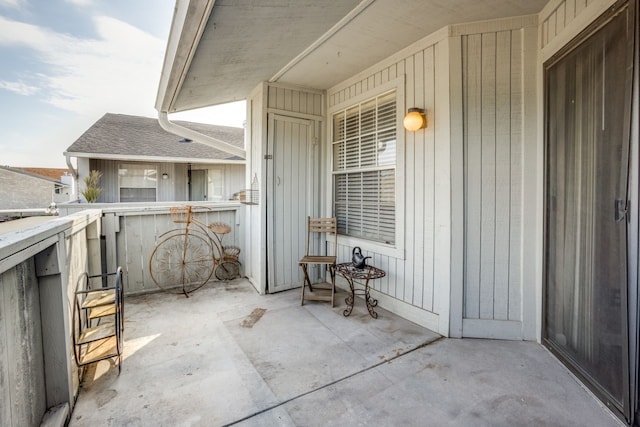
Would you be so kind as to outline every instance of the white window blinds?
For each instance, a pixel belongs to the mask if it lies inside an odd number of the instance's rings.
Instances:
[[[396,156],[396,93],[392,91],[335,113],[333,117],[333,183],[334,213],[338,221],[338,233],[373,240],[389,244],[395,244],[395,178]]]
[[[119,184],[120,202],[156,202],[157,177],[157,172],[155,166],[140,164],[121,164],[119,168]]]

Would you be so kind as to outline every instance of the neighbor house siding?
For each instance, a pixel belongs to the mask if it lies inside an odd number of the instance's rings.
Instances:
[[[119,202],[118,166],[117,161],[112,160],[94,159],[90,159],[89,165],[90,171],[95,170],[100,171],[102,175],[100,182],[100,186],[102,190],[101,194],[97,201],[103,203],[115,203]]]
[[[16,209],[39,208],[46,208],[51,203],[55,188],[55,182],[17,172],[13,172],[5,169],[0,169],[0,209]]]
[[[183,201],[187,199],[187,164],[180,163],[150,162],[140,162],[146,164],[156,167],[158,180],[157,183],[156,201],[160,202],[165,201]],[[119,181],[118,177],[119,165],[122,163],[139,163],[137,162],[99,159],[90,159],[90,170],[97,170],[102,172],[102,176],[100,185],[103,190],[98,201],[100,203],[115,203],[119,202]],[[165,180],[162,179],[162,173],[167,173],[169,178]]]

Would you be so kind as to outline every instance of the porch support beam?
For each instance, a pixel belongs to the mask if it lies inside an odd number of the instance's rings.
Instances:
[[[162,128],[166,131],[182,137],[185,137],[197,142],[208,145],[212,147],[244,159],[246,158],[246,151],[239,147],[230,144],[221,140],[211,137],[169,121],[167,112],[159,112],[158,116],[158,120]]]

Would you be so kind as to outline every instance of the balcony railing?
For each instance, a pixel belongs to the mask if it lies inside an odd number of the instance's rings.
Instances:
[[[148,266],[151,253],[160,236],[170,229],[185,226],[171,221],[168,209],[177,204],[108,204],[100,205],[72,204],[59,206],[61,216],[23,230],[0,234],[0,372],[10,373],[0,376],[0,419],[3,425],[38,425],[45,417],[55,424],[65,423],[78,391],[79,373],[72,356],[72,328],[71,303],[78,279],[85,272],[91,275],[115,271],[121,265],[125,276],[125,294],[132,295],[159,290],[150,278]],[[202,202],[194,208],[195,216],[204,223],[225,222],[231,226],[231,232],[224,237],[226,244],[243,247],[241,204],[234,202],[216,203]]]

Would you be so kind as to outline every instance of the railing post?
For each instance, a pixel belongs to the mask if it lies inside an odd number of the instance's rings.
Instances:
[[[106,256],[106,261],[107,271],[103,273],[115,272],[118,266],[116,233],[120,231],[119,217],[114,213],[103,213],[102,225],[103,235],[105,236],[106,250],[105,248]]]
[[[69,351],[72,347],[70,336],[71,332],[68,315],[69,311],[67,290],[69,277],[67,268],[68,262],[66,255],[65,234],[59,233],[57,243],[39,253],[35,257],[35,268],[39,286],[42,333],[44,356],[46,395],[46,405],[48,409],[58,405],[67,404],[71,407],[74,401],[73,378],[73,369]]]

